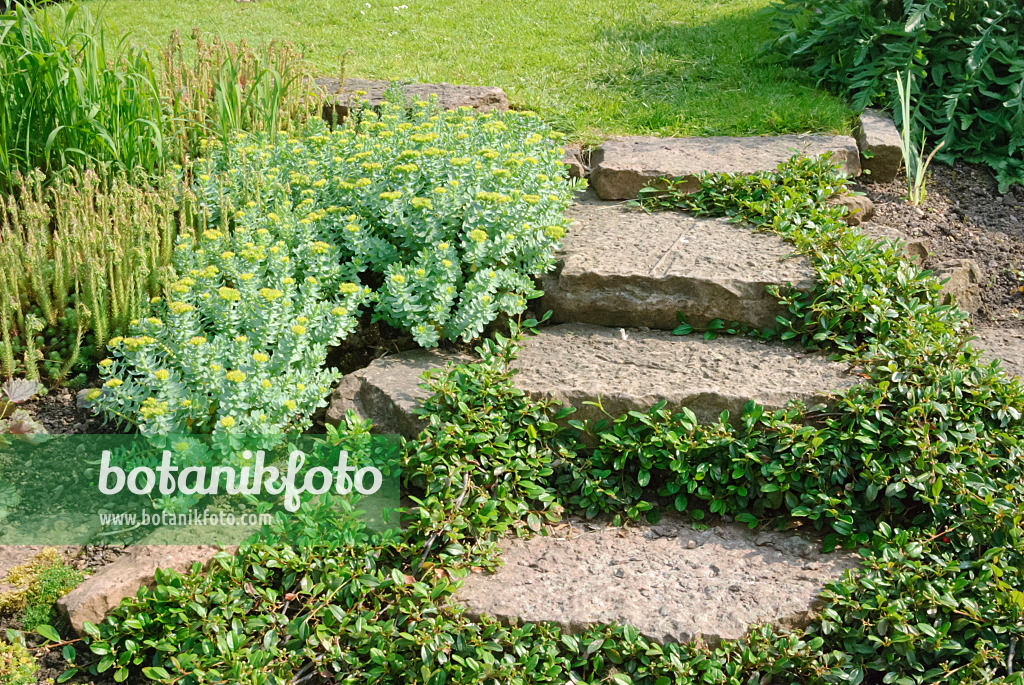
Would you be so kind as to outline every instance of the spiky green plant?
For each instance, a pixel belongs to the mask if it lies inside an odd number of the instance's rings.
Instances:
[[[912,97],[913,75],[909,68],[906,73],[906,85],[898,74],[896,78],[902,117],[901,148],[907,180],[908,198],[914,206],[922,204],[926,195],[925,188],[928,168],[935,155],[945,144],[941,140],[929,155],[925,156],[926,133],[922,129],[920,148],[916,147],[913,140],[913,126]]]
[[[192,202],[173,177],[159,178],[156,187],[137,185],[125,174],[102,178],[90,170],[73,182],[58,181],[47,189],[42,172],[15,177],[16,191],[14,198],[0,198],[0,375],[12,376],[20,372],[33,379],[42,377],[52,382],[63,382],[79,361],[93,358],[111,336],[126,329],[132,320],[139,317],[150,298],[158,296],[165,268],[170,260],[179,221],[190,231]]]
[[[237,44],[214,37],[206,39],[197,29],[192,34],[193,45],[188,45],[175,30],[162,53],[161,95],[171,116],[169,120],[176,150],[181,158],[198,156],[203,137],[217,138],[226,144],[231,133],[238,130],[269,133],[273,139],[278,131],[291,129],[299,122],[319,115],[319,96],[312,78],[311,65],[288,43],[272,42],[259,48],[250,47],[245,41]]]

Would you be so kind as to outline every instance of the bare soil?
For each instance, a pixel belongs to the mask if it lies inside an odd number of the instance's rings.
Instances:
[[[930,238],[931,254],[925,264],[926,268],[949,258],[973,259],[982,271],[982,306],[975,317],[975,323],[988,326],[1024,329],[1024,269],[1024,186],[1014,186],[1005,194],[1000,194],[991,173],[981,166],[957,162],[954,166],[933,165],[925,202],[919,208],[906,201],[906,184],[903,176],[888,184],[867,183],[858,187],[874,201],[876,210],[875,222],[896,228],[910,235]]]

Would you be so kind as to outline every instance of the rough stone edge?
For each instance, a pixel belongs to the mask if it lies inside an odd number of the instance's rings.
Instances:
[[[324,104],[322,114],[323,118],[330,123],[336,116],[339,121],[350,114],[355,91],[370,87],[384,91],[391,82],[384,80],[349,79],[342,80],[334,77],[316,77],[313,82],[319,87],[324,88],[330,101]],[[494,101],[471,105],[476,111],[484,112],[493,110],[509,111],[509,104],[507,96],[502,88],[495,86],[467,86],[445,83],[436,84],[422,83],[403,84],[403,89],[407,102],[411,103],[417,98],[434,90],[439,92],[445,89],[454,88],[475,89],[481,96],[490,94]],[[354,84],[350,89],[345,86],[350,83]],[[462,105],[454,104],[450,108],[456,108]]]
[[[56,602],[58,611],[70,624],[77,634],[84,635],[84,625],[86,621],[95,624],[104,619],[123,599],[136,596],[140,588],[155,588],[155,574],[157,570],[170,568],[180,573],[187,573],[196,562],[200,562],[203,572],[209,569],[215,558],[223,549],[213,546],[178,546],[138,545],[111,563],[101,568]],[[159,553],[170,549],[181,552],[192,550],[192,554],[165,565],[167,555]],[[238,547],[226,547],[223,551],[234,554]],[[104,583],[110,583],[110,590],[103,591]]]
[[[601,200],[612,201],[635,199],[640,189],[662,174],[656,169],[646,170],[639,172],[634,169],[625,169],[609,172],[603,165],[606,153],[603,143],[591,152],[591,166],[590,183]],[[851,178],[859,177],[862,172],[859,146],[853,136],[837,134],[807,134],[811,137],[846,139],[847,149],[837,151],[833,149],[833,161],[839,163],[845,174]],[[696,174],[690,174],[679,178],[673,189],[683,193],[696,192],[700,186],[700,182]],[[784,136],[720,136],[720,138],[747,139],[772,139]],[[616,142],[625,141],[631,138],[654,138],[649,136],[620,136],[609,139],[605,142]],[[627,191],[619,192],[614,188],[627,187]],[[608,176],[615,176],[615,182],[608,181]],[[703,139],[700,137],[690,137],[685,139]]]
[[[879,183],[889,183],[896,179],[903,161],[901,149],[898,144],[901,138],[890,115],[885,111],[866,107],[857,119],[854,130],[854,134],[861,156],[862,171],[873,181]],[[882,141],[871,141],[864,127],[865,117],[872,119],[879,125],[887,129],[886,134],[895,138],[896,145]],[[864,155],[869,152],[870,158]]]

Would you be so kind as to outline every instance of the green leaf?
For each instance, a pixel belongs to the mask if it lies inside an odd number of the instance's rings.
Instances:
[[[47,624],[38,624],[36,627],[34,632],[52,642],[60,642],[61,638],[58,632],[51,626]]]

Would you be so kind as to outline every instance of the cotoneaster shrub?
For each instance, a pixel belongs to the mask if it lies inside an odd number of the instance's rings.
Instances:
[[[808,71],[824,85],[840,93],[849,94],[856,110],[874,104],[888,108],[901,121],[896,76],[912,69],[919,92],[913,130],[927,132],[932,144],[945,143],[938,160],[957,158],[985,164],[993,170],[1003,191],[1011,184],[1024,183],[1024,6],[1014,0],[786,0],[778,3],[776,51],[793,64]]]
[[[323,240],[336,245],[364,282],[374,288],[373,316],[410,333],[419,344],[431,348],[443,340],[474,340],[498,315],[518,315],[536,293],[532,278],[553,266],[552,252],[568,223],[563,214],[571,202],[571,187],[565,181],[557,135],[531,113],[475,113],[467,109],[443,112],[425,102],[416,102],[411,113],[387,101],[378,114],[364,109],[355,126],[330,130],[323,123],[313,124],[305,136],[269,142],[264,136],[240,137],[227,147],[211,146],[208,164],[202,172],[200,193],[212,206],[257,204],[252,211],[267,214],[286,206],[303,215]]]

